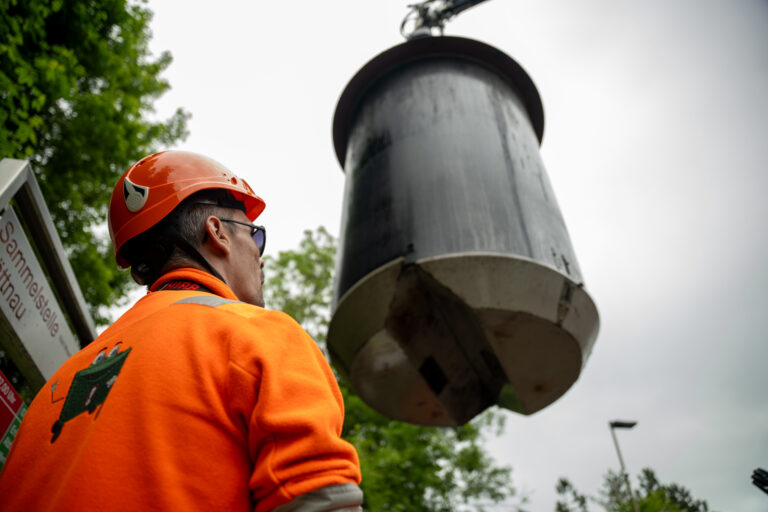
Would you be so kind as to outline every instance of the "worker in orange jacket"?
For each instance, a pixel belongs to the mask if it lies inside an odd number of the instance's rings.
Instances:
[[[42,388],[29,407],[0,476],[0,511],[71,511],[75,510],[142,511],[190,510],[307,512],[361,509],[360,472],[356,450],[340,438],[343,419],[343,401],[332,372],[318,347],[299,325],[284,313],[266,310],[262,294],[265,228],[251,224],[266,206],[246,182],[213,160],[191,153],[170,151],[148,156],[131,166],[117,183],[109,207],[109,228],[119,266],[130,269],[136,282],[147,285],[149,292],[87,347],[69,359]]]

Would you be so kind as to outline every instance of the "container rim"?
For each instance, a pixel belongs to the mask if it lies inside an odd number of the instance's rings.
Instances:
[[[368,91],[381,79],[395,70],[419,60],[435,57],[452,57],[472,61],[490,69],[515,88],[520,94],[540,145],[543,138],[544,120],[543,106],[537,88],[528,74],[517,62],[499,49],[476,40],[461,37],[445,36],[415,39],[405,42],[382,52],[367,63],[353,76],[339,98],[333,120],[332,133],[337,159],[344,170],[349,133],[355,120],[358,107]]]

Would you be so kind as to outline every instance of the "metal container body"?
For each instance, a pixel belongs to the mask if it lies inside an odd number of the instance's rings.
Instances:
[[[487,252],[519,255],[555,267],[579,283],[581,277],[566,229],[539,155],[538,142],[525,109],[515,90],[497,75],[476,63],[442,56],[410,64],[386,76],[367,95],[350,134],[345,166],[347,176],[337,296],[342,294],[368,272],[400,256],[412,261],[441,255],[464,252]]]
[[[509,57],[483,43],[459,38],[436,38],[411,41],[382,54],[361,70],[340,99],[334,129],[336,148],[347,175],[340,247],[334,294],[334,315],[329,333],[329,347],[335,360],[351,376],[353,385],[372,406],[393,417],[423,424],[461,424],[495,402],[527,414],[558,398],[575,380],[597,332],[597,312],[582,288],[582,276],[538,150],[543,128],[540,99],[529,77]],[[531,399],[512,373],[551,374],[542,396]],[[580,296],[589,319],[578,326],[580,339],[561,327],[576,294]],[[514,348],[522,336],[536,338],[532,349]],[[523,370],[514,366],[524,353],[527,364]],[[530,291],[531,280],[541,289]],[[542,384],[528,383],[531,390]]]

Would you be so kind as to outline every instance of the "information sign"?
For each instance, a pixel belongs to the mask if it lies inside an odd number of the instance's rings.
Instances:
[[[0,218],[0,308],[34,360],[45,379],[49,379],[62,363],[70,356],[79,350],[78,345],[31,246],[13,209],[8,207]]]

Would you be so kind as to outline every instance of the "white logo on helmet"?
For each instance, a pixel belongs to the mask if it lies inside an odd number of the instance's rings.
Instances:
[[[130,182],[127,177],[124,179],[123,188],[124,198],[127,208],[132,212],[137,212],[145,205],[148,197],[149,188],[144,186],[138,185]]]

